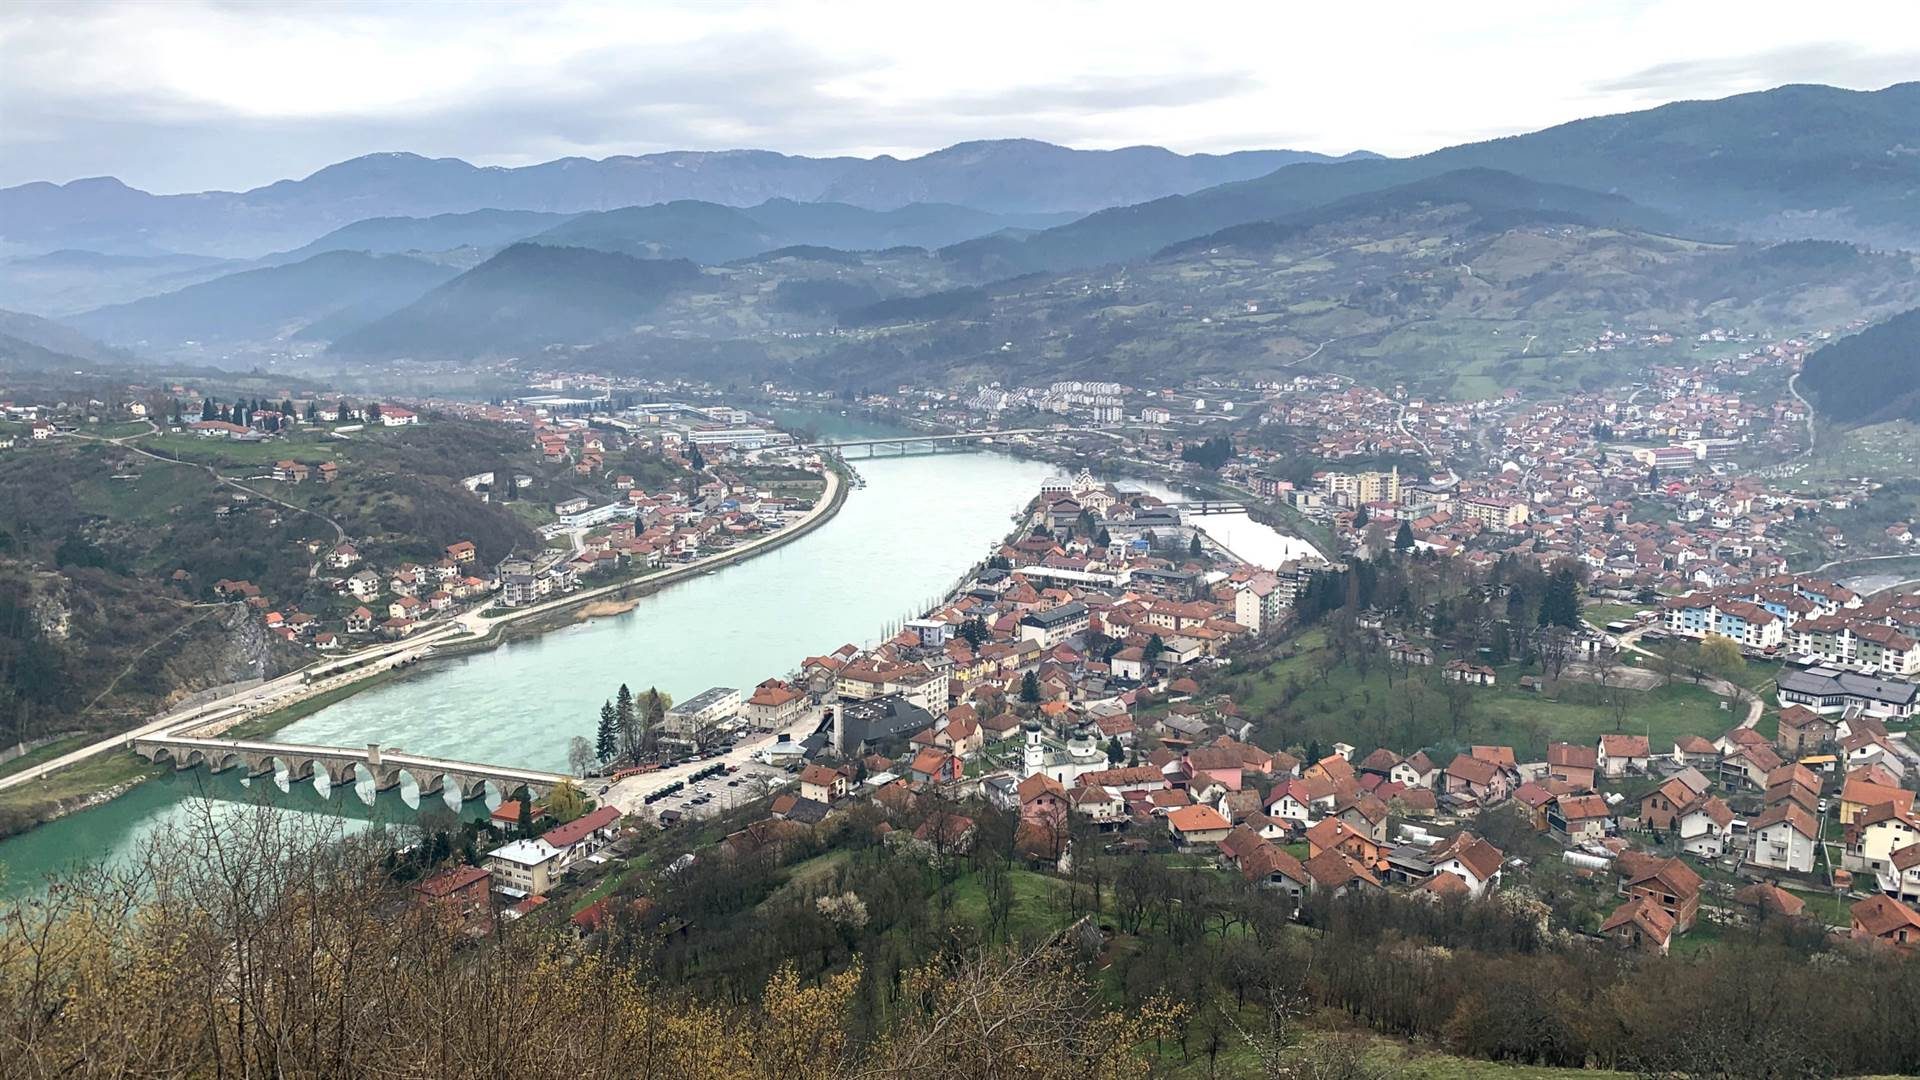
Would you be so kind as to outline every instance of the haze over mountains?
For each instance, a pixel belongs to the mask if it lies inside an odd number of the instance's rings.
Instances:
[[[108,177],[0,188],[0,241],[31,252],[76,248],[119,254],[182,252],[249,258],[302,245],[335,228],[373,217],[417,217],[491,209],[570,213],[691,199],[736,206],[753,206],[771,199],[843,203],[882,211],[917,203],[949,203],[994,213],[1039,214],[1084,212],[1257,176],[1294,162],[1332,160],[1323,155],[1283,149],[1183,156],[1154,146],[1091,152],[1018,139],[960,144],[916,158],[811,158],[758,150],[678,152],[597,160],[569,158],[519,168],[481,167],[453,158],[430,159],[407,153],[375,154],[335,164],[300,180],[286,180],[248,191],[161,195],[139,191]]]
[[[1755,332],[1887,315],[1920,301],[1914,258],[1854,249],[1920,249],[1920,83],[1869,93],[1806,85],[1587,120],[1401,160],[1361,155],[1338,161],[1286,151],[1184,156],[1157,149],[1085,152],[1019,140],[964,144],[915,159],[809,159],[755,151],[562,161],[512,170],[401,155],[366,157],[246,193],[158,197],[95,181],[0,190],[0,233],[10,245],[63,250],[0,261],[0,306],[61,315],[82,331],[136,351],[166,353],[192,342],[326,342],[343,361],[504,356],[561,345],[616,363],[705,372],[720,355],[742,372],[779,369],[827,382],[884,377],[904,363],[957,379],[1119,371],[1145,378],[1173,363],[1207,364],[1226,374],[1286,367],[1310,351],[1325,365],[1371,365],[1384,349],[1445,366],[1451,353],[1401,339],[1413,321],[1466,319],[1483,332],[1574,343],[1601,319],[1641,324],[1741,319]],[[174,252],[246,251],[246,261]],[[1186,314],[1216,328],[1195,339]]]

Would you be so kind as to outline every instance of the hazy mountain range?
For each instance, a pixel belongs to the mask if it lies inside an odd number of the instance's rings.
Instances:
[[[1284,360],[1296,341],[1388,349],[1398,312],[1429,309],[1441,318],[1532,321],[1521,340],[1583,318],[1706,319],[1737,311],[1762,330],[1886,315],[1914,301],[1914,259],[1865,255],[1853,246],[1920,250],[1920,83],[1867,93],[1806,85],[1586,120],[1401,160],[1362,155],[1338,161],[1284,151],[1184,156],[1153,148],[1085,153],[1022,140],[965,144],[914,159],[814,159],[751,151],[563,161],[510,170],[397,154],[363,158],[249,192],[156,197],[101,180],[0,190],[0,233],[10,245],[60,249],[0,261],[0,307],[66,315],[75,328],[117,345],[161,352],[186,342],[327,340],[342,357],[481,356],[558,345],[638,355],[663,368],[715,349],[746,366],[779,353],[783,370],[878,376],[909,357],[929,370],[1017,365],[1024,376],[1115,359],[1147,373],[1201,354],[1195,340],[1161,353],[1175,322],[1153,312],[1260,309],[1260,331],[1218,362]],[[1281,271],[1323,240],[1347,262],[1317,295],[1290,303],[1322,269]],[[1455,276],[1483,248],[1504,276],[1496,288],[1474,262],[1462,301]],[[1058,336],[1044,353],[1017,357],[1005,345]],[[1116,309],[1107,296],[1149,283],[1152,288]],[[1781,240],[1841,241],[1826,247],[1764,247]],[[246,261],[172,252],[248,252]],[[1653,274],[1638,259],[1671,264]]]
[[[71,247],[124,255],[175,252],[253,257],[306,244],[330,230],[372,217],[423,217],[488,209],[572,213],[689,199],[748,207],[773,199],[843,203],[882,211],[921,202],[956,204],[988,212],[1021,214],[1080,213],[1258,176],[1295,162],[1332,160],[1323,155],[1282,149],[1186,156],[1153,146],[1104,151],[1074,150],[1029,139],[963,143],[916,158],[813,158],[756,150],[667,153],[602,159],[569,158],[518,168],[476,166],[454,158],[430,159],[407,153],[373,154],[328,166],[303,179],[282,181],[247,191],[158,195],[134,189],[109,176],[60,184],[32,183],[0,190],[0,240],[27,254]]]

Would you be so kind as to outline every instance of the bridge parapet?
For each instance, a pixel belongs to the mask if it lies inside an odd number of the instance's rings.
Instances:
[[[130,748],[150,763],[170,763],[181,771],[204,766],[214,772],[244,766],[250,778],[274,775],[284,765],[291,783],[307,780],[323,770],[333,788],[356,785],[364,768],[372,778],[376,792],[393,790],[411,775],[423,799],[453,787],[463,799],[485,799],[489,783],[507,797],[524,787],[536,798],[548,795],[566,776],[545,771],[436,758],[388,750],[372,743],[361,749],[252,740],[236,740],[162,735],[134,738]]]

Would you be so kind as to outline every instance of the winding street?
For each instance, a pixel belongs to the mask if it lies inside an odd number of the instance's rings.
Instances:
[[[1811,456],[1815,449],[1817,434],[1812,404],[1797,390],[1797,381],[1801,372],[1795,371],[1788,380],[1787,387],[1790,394],[1806,411],[1806,422],[1808,445],[1797,457],[1804,458]]]

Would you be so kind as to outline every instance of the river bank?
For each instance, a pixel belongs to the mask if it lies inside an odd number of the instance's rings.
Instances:
[[[1068,470],[1084,465],[1106,479],[1139,481],[1159,486],[1182,497],[1229,500],[1246,506],[1248,519],[1285,536],[1298,537],[1329,562],[1339,561],[1340,551],[1334,534],[1324,525],[1310,519],[1293,508],[1209,475],[1198,475],[1185,471],[1150,467],[1155,463],[1135,460],[1118,462],[1054,448],[1008,441],[995,443],[990,451],[1022,459],[1043,462]],[[913,427],[918,421],[864,409],[852,409],[846,415],[896,427],[904,431],[923,430],[932,426]]]
[[[483,609],[457,618],[453,623],[485,630],[432,641],[432,659],[450,659],[495,649],[508,642],[548,633],[595,618],[631,612],[643,599],[679,582],[734,566],[797,541],[831,521],[843,507],[852,485],[838,466],[830,464],[821,501],[800,520],[771,534],[687,564],[604,585],[501,616],[487,616]],[[0,777],[0,841],[82,811],[95,808],[168,771],[123,752],[130,733],[92,744],[92,752],[68,764],[27,777]],[[264,739],[301,720],[409,673],[397,666],[369,668],[317,693],[300,695],[278,710],[240,717],[235,723],[207,732],[221,737]],[[252,687],[208,706],[240,705],[264,688]],[[350,657],[324,659],[290,674],[294,676],[321,664],[335,664]]]
[[[872,643],[888,625],[913,614],[991,551],[1006,531],[1007,516],[1030,498],[1047,468],[998,454],[967,453],[858,463],[868,483],[857,496],[843,483],[843,504],[831,521],[713,575],[702,573],[664,584],[658,577],[639,582],[651,593],[625,614],[582,619],[577,608],[539,634],[520,627],[483,648],[476,641],[360,686],[349,694],[308,700],[292,711],[264,712],[254,720],[284,741],[353,746],[375,741],[421,754],[564,771],[571,737],[592,736],[600,706],[624,682],[641,691],[652,684],[682,700],[717,684],[748,689],[763,679],[793,671],[804,657],[846,643]],[[205,792],[230,802],[266,798],[299,811],[327,812],[307,783],[288,793],[275,784],[243,786],[236,770],[216,775],[168,772],[107,805],[72,814],[0,845],[0,856],[15,880],[32,879],[77,857],[113,858],[146,831],[184,814],[181,801]],[[377,815],[410,820],[418,794],[405,784],[374,799]],[[361,799],[333,792],[336,810],[365,813]],[[844,432],[853,436],[890,434],[869,429]]]

